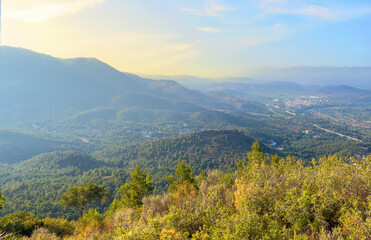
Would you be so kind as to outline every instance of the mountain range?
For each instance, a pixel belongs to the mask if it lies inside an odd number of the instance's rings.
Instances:
[[[96,59],[90,58],[62,59],[20,48],[0,47],[0,129],[16,129],[16,131],[0,131],[0,157],[4,158],[1,162],[12,163],[18,162],[40,153],[59,150],[75,150],[84,153],[89,153],[115,146],[165,138],[191,132],[196,132],[209,129],[238,129],[266,144],[276,141],[277,147],[292,152],[295,148],[294,141],[321,136],[321,132],[312,124],[320,122],[310,114],[300,119],[292,119],[285,115],[293,113],[275,110],[272,102],[278,97],[282,100],[304,96],[308,97],[322,95],[325,102],[334,99],[341,105],[352,106],[356,105],[367,111],[367,104],[371,101],[371,91],[348,86],[308,86],[288,81],[272,82],[256,82],[252,79],[236,82],[203,83],[203,91],[189,89],[172,80],[155,80],[119,71]],[[367,131],[353,131],[343,126],[334,126],[329,122],[320,120],[321,126],[339,130],[343,134],[367,140]],[[316,156],[315,149],[304,156]],[[303,135],[303,132],[314,132],[310,135]],[[339,152],[334,147],[330,152]],[[367,121],[367,112],[365,116],[360,116]],[[194,83],[203,79],[195,78]],[[339,106],[330,102],[329,106]],[[187,79],[188,75],[181,78]]]
[[[220,107],[217,99],[213,99],[200,92],[187,89],[174,81],[166,80],[160,81],[142,78],[135,75],[121,72],[96,59],[88,58],[66,59],[60,59],[19,48],[1,47],[0,56],[0,106],[2,110],[17,109],[34,111],[41,108],[60,107],[70,107],[80,109],[86,109],[94,107],[104,106],[122,101],[117,101],[118,98],[130,98],[126,94],[133,96],[136,94],[144,95],[165,100],[169,99],[180,102],[184,101],[201,105],[216,107]]]
[[[204,78],[187,75],[169,76],[171,75],[145,75],[148,77],[156,79],[172,79],[189,88],[194,89],[205,90],[211,85],[223,83],[242,83],[247,84],[256,83],[265,84],[275,82],[289,82],[311,87],[317,87],[332,86],[345,85],[366,90],[371,90],[371,67],[322,67],[298,66],[297,67],[277,68],[266,68],[254,69],[250,71],[249,75],[237,77]]]

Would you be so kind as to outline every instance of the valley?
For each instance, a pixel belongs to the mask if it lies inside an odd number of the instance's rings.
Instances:
[[[233,174],[239,161],[247,161],[247,155],[254,140],[258,140],[266,154],[276,154],[281,157],[293,156],[308,164],[315,158],[336,154],[340,156],[359,159],[370,154],[371,138],[369,130],[369,105],[371,92],[348,87],[315,87],[283,82],[256,84],[228,83],[217,85],[210,85],[208,89],[190,90],[173,81],[145,79],[135,75],[120,72],[95,59],[58,59],[21,49],[5,48],[1,50],[0,73],[1,88],[0,93],[1,117],[0,128],[0,180],[1,190],[8,198],[8,204],[1,215],[22,210],[33,213],[40,217],[46,216],[76,218],[73,212],[61,206],[59,200],[62,193],[70,187],[91,182],[104,185],[112,192],[117,192],[120,186],[128,181],[129,174],[138,164],[151,175],[155,183],[155,193],[163,193],[168,187],[166,178],[182,160],[191,165],[196,175],[216,169]],[[61,79],[68,79],[69,85],[60,86]],[[99,209],[106,212],[108,204]],[[18,66],[17,70],[9,67],[14,64]],[[31,81],[37,82],[39,87],[34,86]],[[41,69],[35,73],[34,68]],[[345,96],[338,98],[338,94]]]
[[[252,1],[234,0],[117,1],[99,0],[0,0],[0,240],[303,240],[371,240],[371,0],[256,0]]]

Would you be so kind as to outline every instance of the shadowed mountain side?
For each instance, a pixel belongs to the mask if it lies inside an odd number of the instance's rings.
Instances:
[[[35,155],[45,152],[53,151],[54,149],[53,145],[49,141],[35,137],[19,133],[6,131],[0,131],[0,163],[12,163],[20,161],[25,160]]]
[[[131,74],[120,72],[106,64],[96,59],[76,58],[78,59],[59,59],[46,55],[33,52],[28,50],[8,47],[1,47],[0,56],[0,106],[2,110],[8,109],[13,110],[34,112],[42,109],[60,107],[68,107],[78,109],[85,109],[109,105],[115,97],[129,93],[133,93],[189,102],[199,105],[217,108],[232,108],[228,104],[224,104],[200,92],[190,90],[173,81],[159,81],[141,78]]]
[[[60,60],[49,56],[36,53],[27,50],[4,47],[2,47],[0,53],[0,75],[1,87],[0,92],[1,100],[0,105],[3,109],[5,108],[35,111],[45,106],[68,107],[85,108],[109,103],[111,93],[101,90],[106,88],[106,84],[95,79],[79,71]]]
[[[73,142],[59,141],[43,138],[25,133],[16,132],[8,131],[0,131],[0,163],[4,163],[11,164],[19,162],[27,159],[39,154],[46,152],[50,152],[58,150],[69,149],[73,149],[80,150],[79,146]]]
[[[31,170],[32,169],[36,169],[45,171],[46,170],[73,168],[85,171],[100,167],[107,166],[107,165],[93,158],[92,156],[73,151],[55,151],[57,152],[45,153],[41,154],[25,161],[21,163],[23,168]]]

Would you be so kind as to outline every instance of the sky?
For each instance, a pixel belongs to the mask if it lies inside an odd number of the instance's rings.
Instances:
[[[248,75],[252,69],[270,67],[313,66],[371,66],[371,0],[365,0],[140,0],[2,0],[2,43],[9,46],[20,47],[62,58],[93,57],[105,62],[121,71],[139,74],[168,75],[191,75],[210,78]]]

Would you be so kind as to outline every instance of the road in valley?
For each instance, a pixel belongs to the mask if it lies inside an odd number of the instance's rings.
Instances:
[[[321,127],[316,124],[314,124],[315,127],[326,132],[338,135],[339,136],[347,138],[347,139],[359,142],[363,142],[362,141],[356,138],[352,137],[339,133],[326,129]]]

